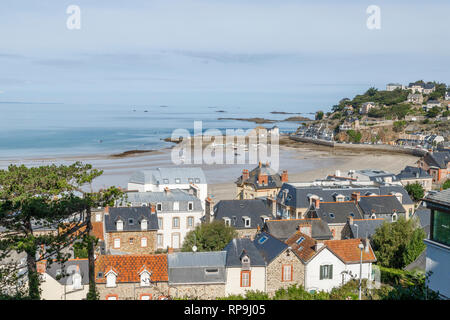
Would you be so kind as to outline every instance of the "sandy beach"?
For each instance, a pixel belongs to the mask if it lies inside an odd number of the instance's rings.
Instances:
[[[306,182],[321,178],[338,170],[342,172],[352,169],[356,170],[369,168],[380,169],[396,173],[408,165],[414,165],[418,158],[412,155],[392,153],[360,152],[353,152],[338,150],[328,147],[301,143],[288,140],[280,140],[279,170],[288,170],[289,182]],[[134,171],[162,167],[171,167],[176,165],[171,161],[171,147],[152,152],[140,154],[135,154],[125,157],[113,157],[105,155],[54,157],[34,159],[0,159],[0,169],[4,169],[10,164],[33,166],[53,164],[68,164],[78,161],[92,164],[95,168],[103,170],[104,174],[95,181],[93,185],[94,189],[114,185],[126,188],[129,177]],[[253,169],[257,164],[244,164],[212,165],[202,164],[201,166],[204,171],[208,181],[208,191],[216,200],[229,199],[234,199],[236,195],[235,180],[240,176],[243,169]],[[197,165],[184,165],[188,166],[199,166]]]

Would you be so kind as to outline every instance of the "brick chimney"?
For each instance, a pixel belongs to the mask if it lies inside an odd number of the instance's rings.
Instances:
[[[214,204],[214,200],[210,197],[208,196],[205,200],[205,216],[206,222],[212,222],[214,219],[214,210],[213,212]]]
[[[109,205],[105,206],[104,211],[105,214],[109,214],[109,206],[107,206]]]
[[[310,222],[308,222],[299,225],[298,230],[302,233],[310,237],[312,236],[312,226]]]
[[[150,206],[150,208],[151,214],[155,214],[156,212],[156,208],[155,204],[152,203]]]
[[[369,253],[369,242],[368,238],[364,238],[363,241],[364,249],[366,253]]]
[[[165,186],[164,191],[166,194],[170,193],[170,190],[167,186],[166,188]]]
[[[266,174],[259,174],[258,179],[258,184],[261,185],[267,185],[268,183],[268,175]]]
[[[287,170],[283,170],[281,177],[281,181],[284,182],[288,182],[288,172]]]
[[[320,199],[318,198],[314,198],[313,200],[314,208],[319,209],[320,207]]]
[[[242,180],[245,181],[249,179],[249,173],[248,169],[243,169],[242,176]]]
[[[349,225],[353,225],[353,223],[354,221],[352,216],[348,216],[348,220],[347,218]]]
[[[351,196],[353,198],[351,199],[355,201],[355,203],[356,203],[360,201],[360,192],[353,192]]]
[[[260,169],[262,165],[261,161],[260,160],[258,165],[259,167]]]

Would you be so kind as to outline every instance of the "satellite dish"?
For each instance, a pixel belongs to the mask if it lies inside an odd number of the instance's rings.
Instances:
[[[192,248],[192,251],[195,252],[197,251],[197,246],[194,245]]]

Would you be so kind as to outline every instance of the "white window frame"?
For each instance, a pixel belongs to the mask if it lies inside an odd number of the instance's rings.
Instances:
[[[140,278],[140,286],[143,287],[149,287],[150,285],[150,273],[146,270],[145,270],[141,273]]]
[[[109,272],[106,276],[106,287],[110,288],[111,287],[116,287],[117,285],[116,283],[117,279],[117,275],[115,273],[111,272]]]
[[[189,202],[188,203],[188,211],[193,211],[194,207],[194,203],[191,201]]]
[[[118,231],[123,231],[123,222],[122,220],[118,220],[116,223],[117,232]]]
[[[179,211],[180,210],[179,207],[179,203],[180,202],[177,201],[173,202],[173,211]]]
[[[114,238],[114,242],[113,247],[116,249],[120,248],[121,242],[120,238]]]
[[[156,208],[156,210],[159,211],[157,212],[162,211],[162,203],[157,203]]]
[[[164,245],[164,235],[160,233],[158,233],[157,236],[157,246],[159,247],[163,247]]]
[[[142,237],[141,240],[141,247],[143,247],[143,248],[148,246],[148,242],[147,237]]]
[[[143,231],[147,231],[148,225],[148,223],[146,219],[143,219],[141,222],[141,230]]]

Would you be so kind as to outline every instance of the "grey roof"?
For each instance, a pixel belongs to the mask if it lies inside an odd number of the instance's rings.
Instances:
[[[312,233],[311,237],[317,240],[328,240],[332,239],[332,234],[326,222],[320,219],[287,219],[283,220],[270,220],[265,223],[263,230],[267,232],[273,236],[283,241],[285,241],[298,231],[298,226],[303,222],[310,222],[312,229],[311,233]]]
[[[319,218],[323,220],[328,223],[347,223],[348,217],[353,215],[354,219],[361,219],[362,215],[355,202],[351,201],[352,202],[342,202],[320,203],[319,208],[315,208],[309,211],[308,212],[308,218]]]
[[[428,179],[433,178],[429,175],[427,171],[426,171],[421,168],[409,166],[406,166],[397,176],[398,180],[417,179]]]
[[[373,213],[377,214],[392,214],[395,212],[399,214],[401,213],[405,213],[405,209],[395,196],[376,196],[370,197],[362,197],[358,203],[358,204],[362,211],[364,215],[369,216]]]
[[[265,260],[268,265],[281,253],[288,248],[288,245],[282,241],[276,238],[265,232],[262,232],[255,236],[253,243],[259,251]]]
[[[352,236],[351,238],[365,238],[363,237],[371,238],[375,233],[377,228],[378,228],[386,221],[383,219],[361,219],[359,220],[354,220],[352,225],[349,225],[351,230]]]
[[[429,209],[423,208],[419,208],[421,209],[417,209],[414,213],[414,217],[417,217],[419,220],[421,227],[425,232],[428,239],[430,232],[430,224],[431,210]]]
[[[262,228],[264,224],[263,218],[262,216],[272,217],[271,209],[267,205],[266,200],[262,199],[252,199],[250,200],[220,200],[214,207],[214,215],[216,220],[218,219],[229,218],[231,221],[231,226],[237,229],[250,229],[259,227]],[[249,228],[245,227],[243,218],[246,216],[251,219]]]
[[[144,170],[138,171],[133,174],[129,180],[129,182],[133,183],[142,184],[176,184],[175,179],[180,179],[180,184],[198,183],[202,184],[206,184],[206,178],[203,171],[200,167],[172,167],[168,168],[159,168],[151,170]]]
[[[356,173],[366,176],[371,180],[369,181],[383,182],[384,177],[391,177],[393,182],[397,180],[394,174],[383,170],[371,169],[363,169],[361,170],[357,170]]]
[[[266,266],[266,263],[263,257],[250,239],[246,238],[236,238],[231,240],[224,249],[227,253],[226,262],[227,267],[242,267],[241,258],[245,255],[249,256],[251,266]]]
[[[158,224],[157,213],[152,214],[149,207],[114,207],[109,209],[109,213],[104,215],[105,225],[105,232],[116,232],[117,230],[116,223],[120,218],[123,222],[123,231],[141,231],[141,226],[140,221],[146,218],[147,222],[147,230],[158,230]],[[129,220],[131,219],[133,223]]]
[[[280,174],[271,169],[269,165],[265,164],[261,164],[261,166],[258,166],[249,172],[249,178],[244,181],[242,175],[234,182],[238,185],[242,185],[242,183],[250,184],[256,189],[266,189],[277,188],[281,187],[282,183]],[[258,182],[258,178],[260,174],[267,175],[268,177],[267,184],[261,186]]]
[[[46,273],[63,285],[69,285],[73,284],[72,279],[72,274],[76,272],[78,266],[82,279],[82,284],[84,285],[89,284],[89,274],[88,259],[74,259],[63,262],[65,263],[54,262],[46,268]],[[67,275],[57,280],[57,275],[64,271]]]
[[[173,253],[168,255],[168,263],[169,283],[174,284],[211,283],[225,283],[226,279],[225,265],[226,261],[226,251],[218,251],[216,252],[183,252]]]
[[[424,160],[429,166],[433,167],[437,167],[442,169],[446,169],[447,168],[447,164],[450,160],[450,152],[448,151],[440,151],[438,152],[428,153],[424,156]]]
[[[173,202],[179,201],[179,211],[188,211],[188,203],[191,202],[194,204],[193,211],[202,211],[202,205],[200,199],[195,196],[184,190],[178,189],[173,189],[169,191],[157,192],[130,192],[126,193],[126,200],[123,202],[129,203],[133,206],[142,206],[142,204],[148,204],[146,205],[161,203],[162,205],[162,211],[167,212],[173,211]]]
[[[338,186],[328,187],[315,186],[307,187],[297,187],[288,183],[284,183],[277,197],[277,200],[288,206],[298,208],[309,208],[309,196],[316,195],[319,197],[321,202],[332,202],[336,200],[335,196],[339,194],[344,195],[346,201],[351,200],[351,196],[353,192],[359,192],[361,196],[372,194],[381,195],[388,195],[392,192],[398,192],[402,194],[402,204],[414,204],[407,192],[402,186],[396,185],[384,185],[369,187]],[[287,197],[282,201],[284,189],[288,191]]]
[[[450,189],[446,189],[445,190],[438,192],[430,193],[424,198],[425,202],[427,200],[448,206],[450,206]]]

